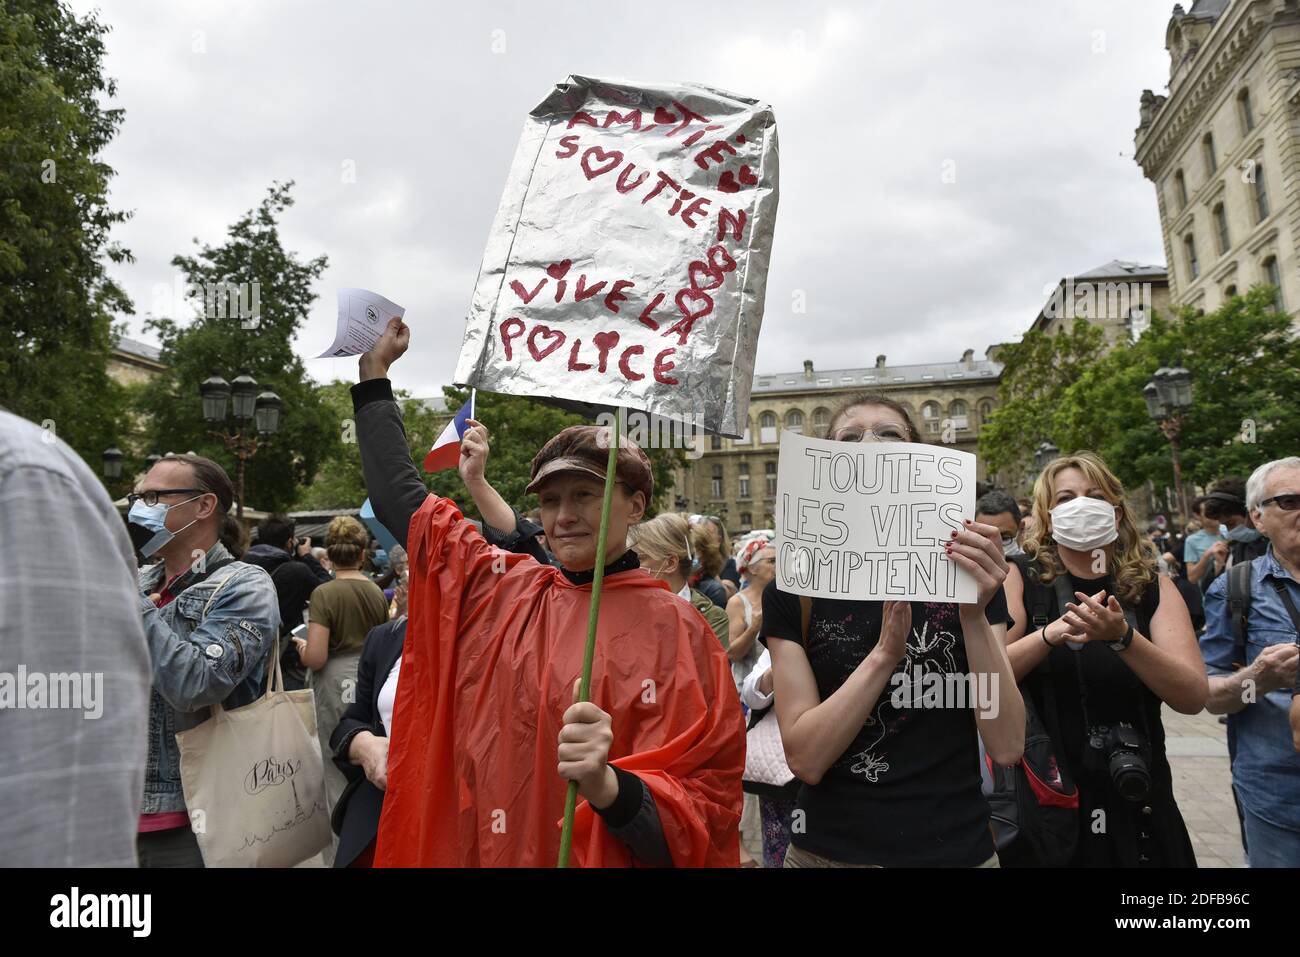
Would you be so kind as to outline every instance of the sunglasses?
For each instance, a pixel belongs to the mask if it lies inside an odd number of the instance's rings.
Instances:
[[[1271,504],[1275,504],[1281,509],[1288,512],[1295,511],[1300,508],[1300,493],[1285,493],[1261,501],[1259,507],[1263,507]]]

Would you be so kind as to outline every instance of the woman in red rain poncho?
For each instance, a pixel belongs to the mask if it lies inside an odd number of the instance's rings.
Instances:
[[[377,518],[408,548],[410,573],[409,622],[400,668],[387,770],[387,788],[375,851],[375,866],[555,866],[567,780],[578,781],[580,799],[574,827],[573,862],[580,866],[736,866],[745,730],[725,655],[699,612],[645,573],[626,544],[628,526],[640,519],[654,487],[648,462],[637,446],[627,443],[619,450],[590,701],[573,703],[581,669],[607,457],[600,428],[576,425],[551,439],[533,461],[531,490],[539,494],[545,535],[561,567],[494,549],[449,500],[427,493],[411,459],[387,370],[409,345],[409,328],[395,318],[373,350],[360,358],[361,381],[353,390],[358,438],[367,486]]]

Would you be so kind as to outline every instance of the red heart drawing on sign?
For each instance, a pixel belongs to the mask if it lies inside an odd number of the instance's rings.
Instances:
[[[593,337],[593,341],[597,348],[599,359],[598,371],[605,373],[608,354],[618,343],[620,339],[619,332],[598,332]]]
[[[757,185],[758,179],[747,165],[742,165],[739,176],[740,184],[747,185]]]
[[[718,189],[723,192],[732,193],[739,192],[740,186],[736,180],[734,175],[729,169],[722,173],[718,183]]]
[[[709,314],[713,308],[713,300],[706,293],[687,288],[678,292],[675,298],[675,302],[685,319],[692,323],[699,318]],[[683,299],[696,300],[702,300],[703,304],[693,311],[684,304]]]
[[[662,106],[656,106],[654,113],[654,122],[658,124],[662,124],[666,125],[676,123],[677,117]]]
[[[533,328],[528,337],[527,342],[528,349],[534,359],[539,362],[562,346],[566,338],[565,334],[561,331],[552,329],[543,325],[538,325]],[[548,345],[542,350],[537,349],[536,340],[539,335],[550,340]]]
[[[570,259],[566,259],[560,262],[554,263],[545,268],[550,276],[558,281],[564,277],[572,264]]]
[[[702,261],[692,261],[688,268],[688,283],[694,290],[702,292],[717,288],[724,282],[724,276],[722,271],[714,268],[709,264]],[[708,277],[710,283],[706,286],[697,280],[696,273],[701,273]]]
[[[619,151],[606,151],[596,145],[586,150],[581,157],[580,164],[587,179],[591,180],[616,168],[623,161],[623,153]],[[609,161],[602,167],[593,168],[588,161],[595,155],[598,163],[604,162],[607,157]]]

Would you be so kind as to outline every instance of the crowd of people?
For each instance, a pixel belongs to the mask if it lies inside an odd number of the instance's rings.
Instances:
[[[262,521],[251,544],[230,516],[232,484],[219,464],[195,455],[166,455],[130,493],[127,527],[84,462],[32,424],[0,411],[0,541],[48,541],[35,559],[0,573],[5,602],[0,671],[103,673],[103,719],[37,708],[7,713],[7,746],[0,758],[0,825],[7,864],[204,866],[182,783],[176,734],[263,695],[275,647],[286,689],[312,689],[333,839],[322,853],[325,866],[554,866],[568,781],[578,788],[571,855],[578,866],[991,867],[1010,864],[1195,867],[1166,752],[1162,711],[1224,714],[1243,843],[1251,866],[1300,866],[1300,708],[1293,707],[1300,612],[1300,458],[1285,458],[1210,485],[1187,528],[1140,527],[1113,469],[1088,451],[1059,457],[1043,468],[1028,499],[987,488],[944,551],[977,585],[974,603],[813,599],[780,590],[770,529],[732,537],[716,517],[667,512],[646,518],[656,490],[648,457],[625,437],[619,445],[604,553],[599,548],[608,433],[594,426],[567,427],[535,452],[528,489],[540,506],[524,515],[490,484],[490,432],[472,419],[461,443],[460,473],[482,521],[469,521],[454,501],[429,493],[413,461],[387,373],[408,347],[410,329],[396,319],[361,364],[352,393],[362,466],[376,517],[399,544],[385,552],[357,518],[335,517],[320,547],[280,515]],[[919,442],[907,408],[880,394],[850,396],[831,416],[825,437],[838,442]],[[997,813],[999,767],[1034,776],[1045,754],[1067,823],[1053,829],[1031,814],[1009,839]],[[988,699],[924,708],[911,675],[985,676]],[[599,566],[604,586],[590,693],[579,694],[591,586]]]

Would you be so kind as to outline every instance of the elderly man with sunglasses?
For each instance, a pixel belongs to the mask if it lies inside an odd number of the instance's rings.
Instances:
[[[1237,740],[1232,768],[1234,789],[1242,809],[1249,862],[1252,867],[1300,867],[1300,757],[1293,743],[1289,715],[1296,683],[1300,621],[1300,457],[1289,457],[1261,465],[1246,483],[1246,503],[1255,526],[1271,541],[1266,554],[1231,568],[1211,585],[1205,599],[1206,629],[1200,645],[1211,677],[1208,711],[1229,715],[1230,731]]]
[[[139,569],[139,605],[153,666],[153,684],[149,715],[149,748],[137,846],[141,867],[203,867],[203,860],[191,824],[182,789],[176,733],[202,724],[216,702],[229,709],[249,704],[262,692],[266,661],[279,630],[279,606],[274,584],[264,568],[237,561],[219,540],[222,523],[231,506],[234,491],[223,468],[204,457],[168,455],[155,464],[129,498],[129,529],[138,550],[147,559],[157,556],[162,560]]]

